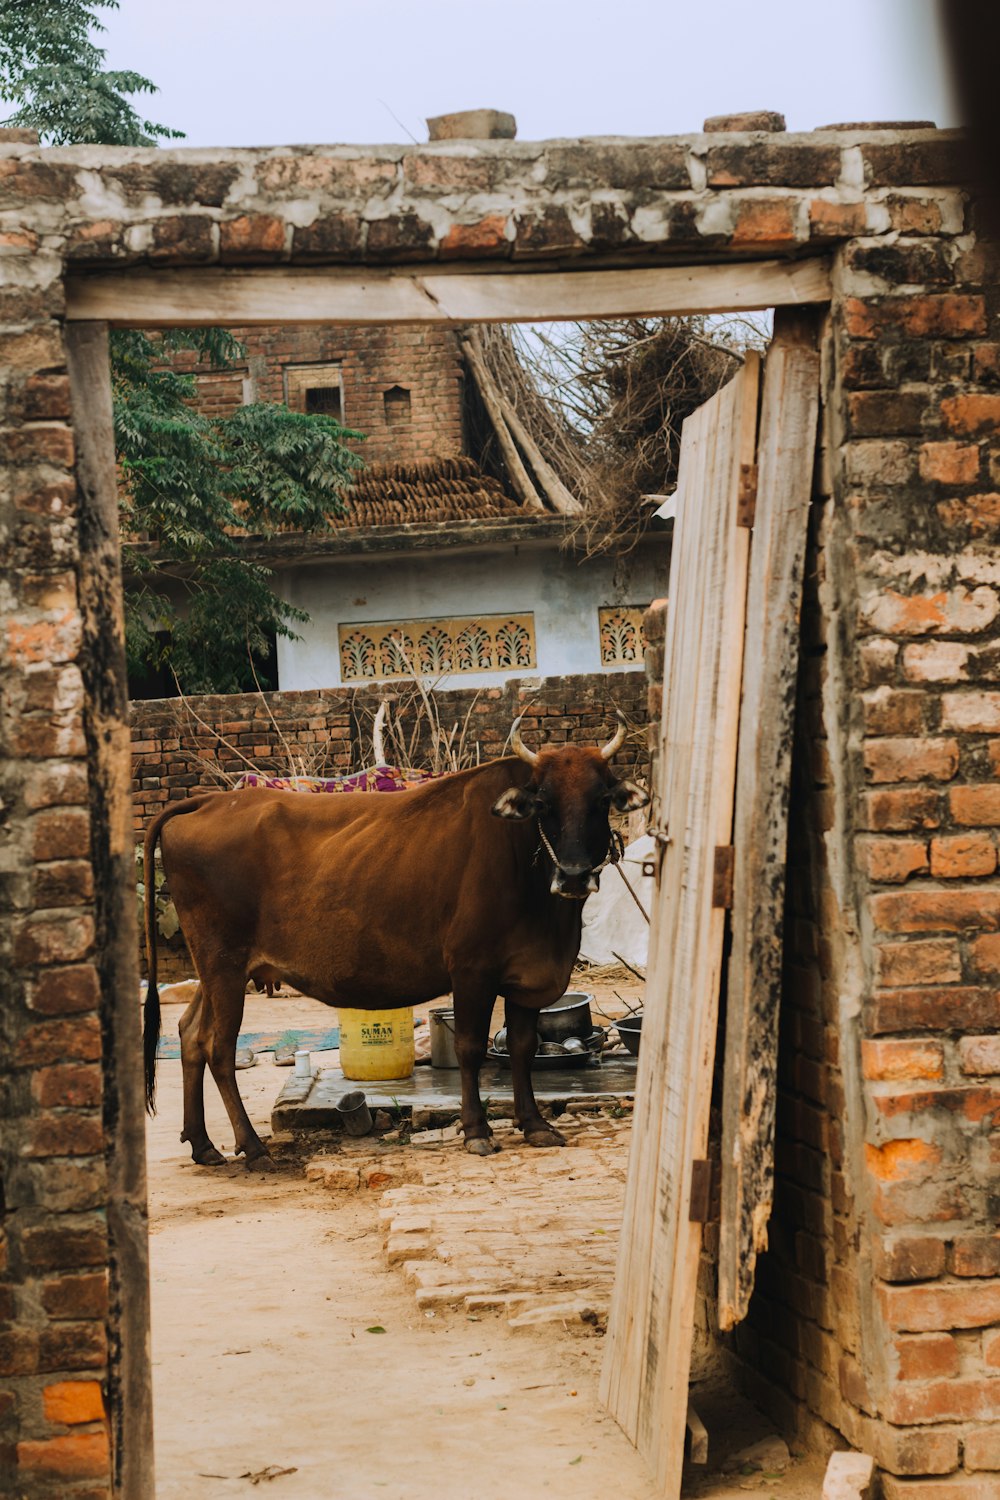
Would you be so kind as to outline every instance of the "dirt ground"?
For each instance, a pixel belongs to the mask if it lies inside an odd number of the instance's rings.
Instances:
[[[571,1493],[575,1500],[655,1500],[642,1460],[596,1401],[602,1339],[548,1328],[513,1331],[495,1316],[421,1312],[398,1270],[384,1263],[378,1192],[330,1192],[304,1180],[301,1163],[283,1160],[275,1170],[250,1174],[241,1163],[215,1169],[196,1167],[181,1143],[181,1068],[178,1061],[159,1062],[157,1115],[148,1130],[157,1491],[160,1500],[211,1500],[264,1485],[267,1493],[299,1500],[491,1500]],[[810,1500],[820,1494],[823,1465],[798,1462],[778,1479],[755,1474],[710,1482],[696,1472],[684,1492],[721,1500],[754,1492],[784,1500]],[[313,1001],[248,998],[244,1029],[330,1025],[333,1013]],[[237,1075],[248,1110],[261,1135],[267,1135],[272,1103],[287,1075],[265,1053],[256,1067]],[[232,1151],[232,1135],[217,1092],[207,1083],[208,1126],[219,1149]],[[175,1031],[179,1007],[164,1008],[164,1031]]]

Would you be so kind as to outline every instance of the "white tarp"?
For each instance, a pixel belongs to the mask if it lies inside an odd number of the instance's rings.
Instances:
[[[647,963],[649,926],[619,875],[609,864],[602,872],[599,891],[587,899],[583,911],[583,928],[580,959],[599,965],[614,964],[621,958],[645,973]],[[625,848],[621,867],[647,914],[651,911],[655,881],[653,876],[643,876],[642,863],[652,858],[655,845],[652,835],[644,835]]]

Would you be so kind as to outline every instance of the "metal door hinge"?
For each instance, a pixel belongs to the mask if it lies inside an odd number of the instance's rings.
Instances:
[[[714,854],[712,901],[713,908],[731,909],[733,900],[733,894],[735,853],[733,844],[723,846],[716,846]]]
[[[692,1162],[691,1189],[689,1215],[689,1221],[704,1223],[708,1221],[710,1214],[710,1208],[712,1177],[712,1167],[709,1159],[697,1159]]]
[[[738,526],[752,528],[754,523],[758,482],[758,467],[756,463],[750,464],[745,463],[740,465],[736,520]]]

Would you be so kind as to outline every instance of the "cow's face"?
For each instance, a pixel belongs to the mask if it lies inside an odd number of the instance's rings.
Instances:
[[[624,812],[641,807],[649,801],[647,794],[633,782],[616,779],[608,761],[624,738],[624,727],[605,749],[568,745],[532,753],[521,744],[516,725],[511,739],[518,754],[532,766],[532,774],[526,786],[507,789],[491,809],[496,816],[517,820],[537,819],[544,853],[552,867],[551,894],[582,901],[599,886],[597,868],[606,859],[610,842],[610,811]]]

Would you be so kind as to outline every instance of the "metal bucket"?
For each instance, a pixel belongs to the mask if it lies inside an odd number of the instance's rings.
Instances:
[[[567,991],[558,1001],[538,1011],[538,1036],[541,1041],[552,1042],[561,1042],[573,1037],[585,1040],[591,1036],[593,1028],[590,1006],[593,996],[586,992]]]
[[[460,1065],[455,1048],[454,1023],[454,1009],[450,1007],[440,1007],[429,1011],[432,1067],[446,1069],[458,1069]]]
[[[372,1130],[373,1120],[363,1091],[356,1090],[343,1095],[338,1101],[335,1107],[341,1119],[345,1132],[352,1136],[364,1136]]]

